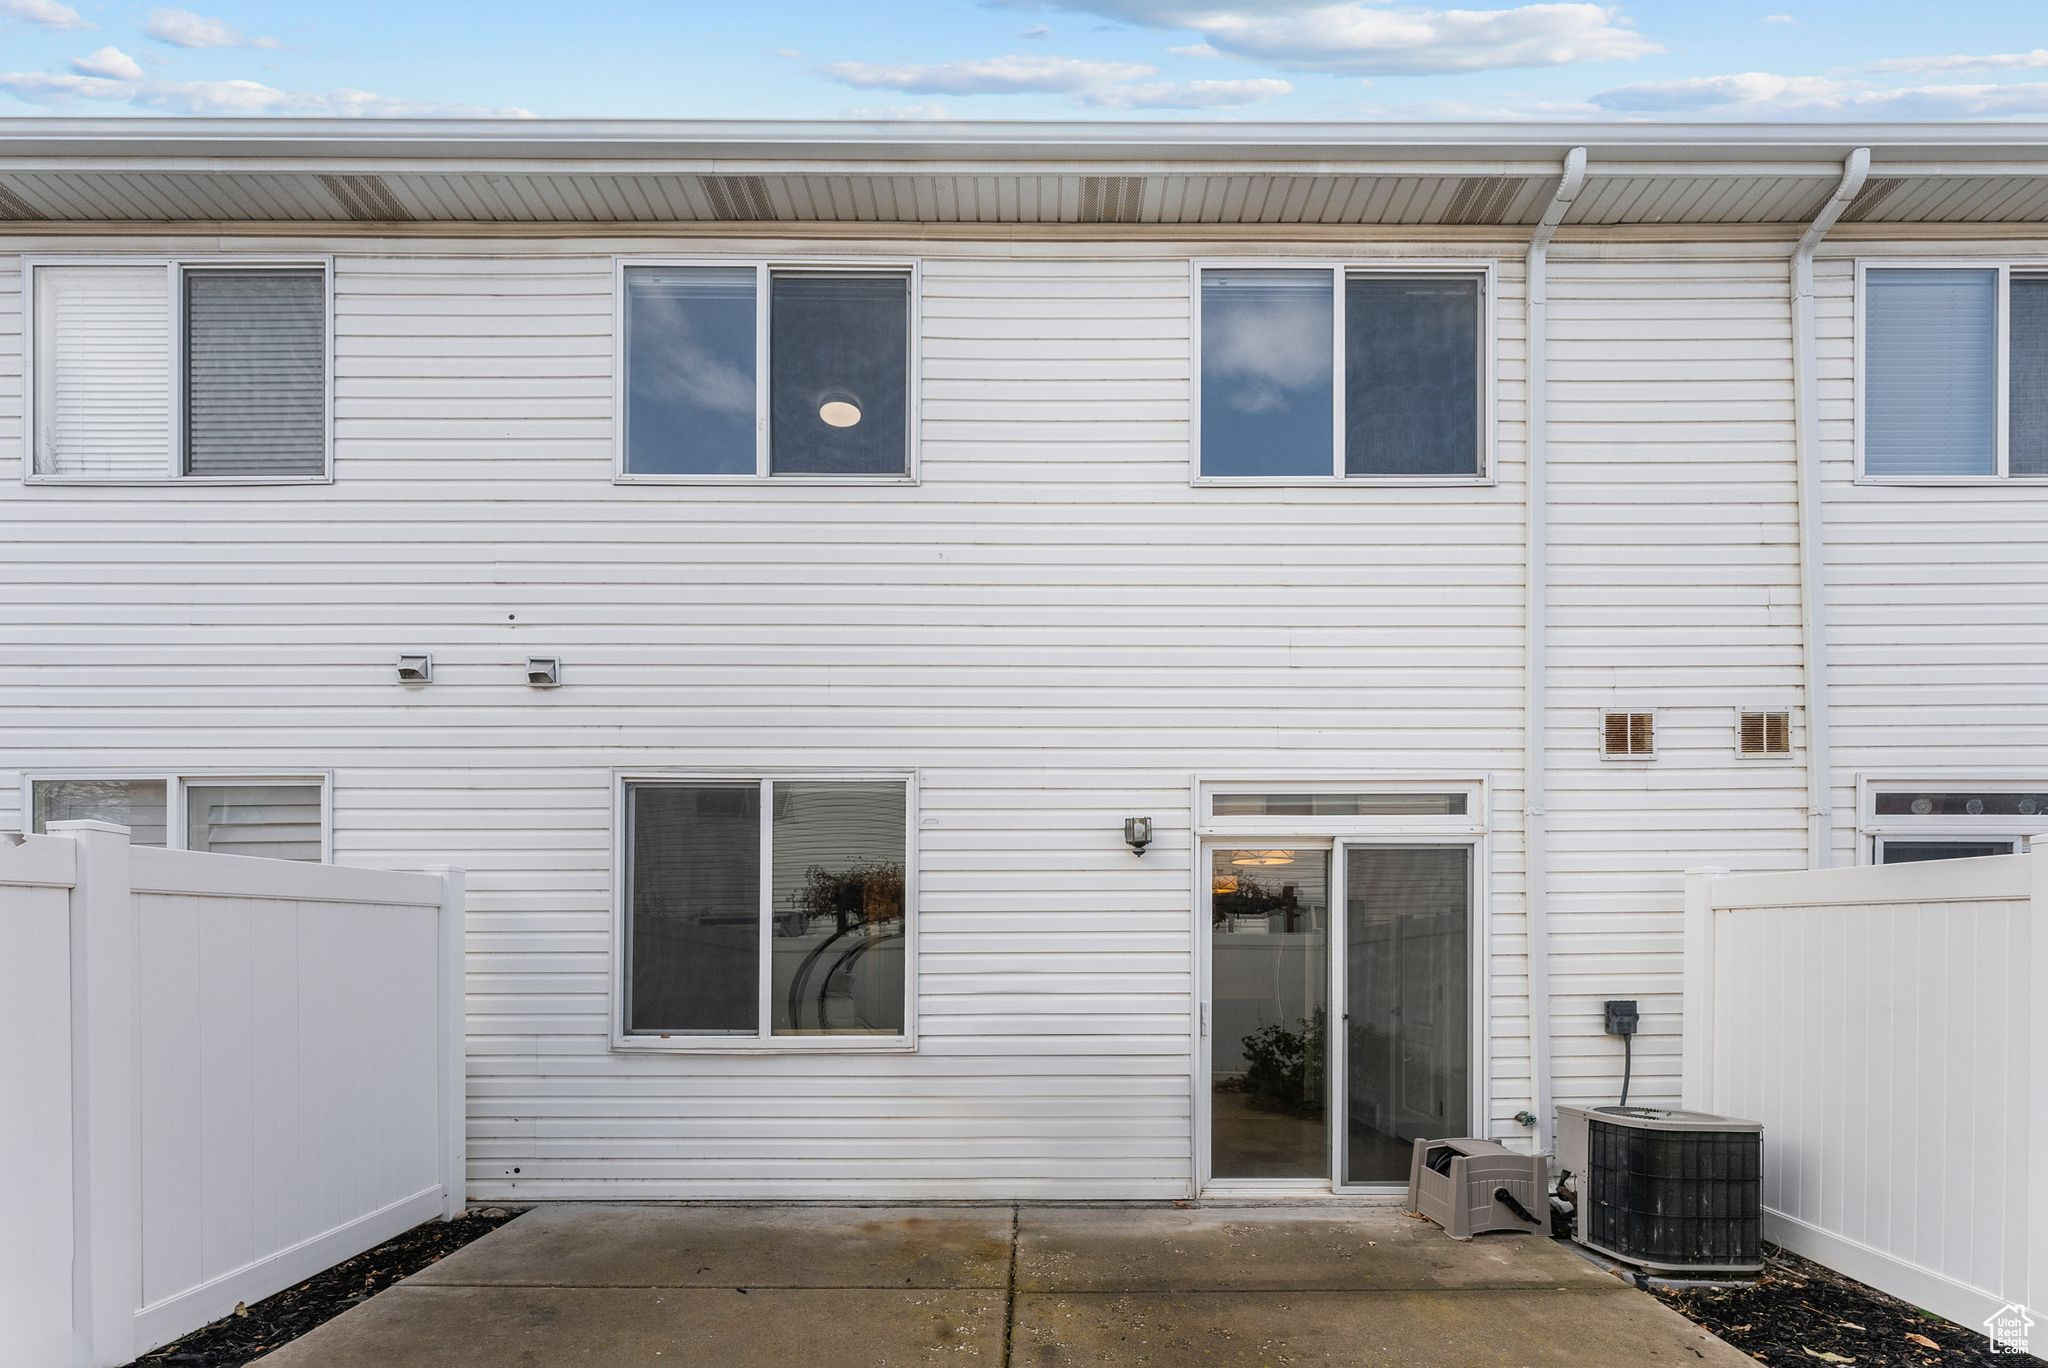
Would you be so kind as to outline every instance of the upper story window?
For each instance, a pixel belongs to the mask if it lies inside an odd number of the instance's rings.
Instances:
[[[1198,273],[1199,400],[1198,475],[1200,479],[1301,481],[1357,479],[1475,480],[1486,475],[1487,317],[1487,272],[1483,269],[1373,269],[1339,266],[1217,266],[1204,266]]]
[[[622,263],[621,270],[622,476],[629,479],[747,479],[773,477],[908,479],[912,473],[912,270],[895,266],[790,266],[754,264]]]
[[[132,844],[220,853],[317,862],[325,858],[328,836],[324,780],[311,776],[54,776],[29,779],[31,830],[43,833],[52,821],[100,820],[128,827]]]
[[[329,473],[328,270],[320,263],[36,262],[29,266],[32,349],[30,398],[34,480],[150,482],[173,479],[263,483],[327,480]]]
[[[1861,270],[1862,316],[1860,399],[1862,475],[1870,479],[1953,480],[2048,477],[2048,271],[2031,272],[2006,265],[1915,265],[1868,265]]]

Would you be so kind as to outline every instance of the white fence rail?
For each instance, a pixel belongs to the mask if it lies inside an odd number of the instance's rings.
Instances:
[[[130,846],[123,828],[78,821],[0,849],[0,1119],[0,1163],[27,1204],[0,1223],[0,1368],[116,1365],[436,1215],[455,1215],[463,1203],[462,874],[453,870],[408,874]]]
[[[1703,870],[1687,875],[1685,1104],[1763,1122],[1765,1237],[1956,1322],[1976,1327],[2007,1303],[2048,1310],[2048,853],[1733,878]]]

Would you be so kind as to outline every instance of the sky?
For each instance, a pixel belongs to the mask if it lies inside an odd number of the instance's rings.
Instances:
[[[1057,0],[637,0],[446,2],[209,3],[192,10],[113,0],[0,0],[0,115],[486,116],[817,119],[1616,120],[2040,119],[2048,116],[2048,0],[1626,0],[1620,3],[1504,3],[1500,0]]]

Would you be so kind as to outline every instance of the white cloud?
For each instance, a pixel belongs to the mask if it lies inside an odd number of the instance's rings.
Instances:
[[[53,29],[86,29],[96,27],[78,15],[76,10],[55,0],[0,0],[0,17],[19,19]]]
[[[1020,35],[1023,39],[1036,40],[1049,38],[1052,33],[1050,26],[1045,24],[1036,24],[1027,29]]]
[[[2048,68],[2048,49],[2036,49],[2025,53],[1971,55],[1936,55],[1880,60],[1870,64],[1870,69],[1878,71],[1925,72],[1975,70],[2002,70]]]
[[[180,9],[157,9],[152,11],[145,28],[146,36],[182,48],[232,48],[236,47],[277,48],[282,45],[274,38],[245,36],[223,20]]]
[[[802,52],[797,49],[785,47],[774,49],[774,55],[786,59],[798,59],[802,57]]]
[[[1145,64],[1049,56],[1008,56],[927,64],[840,62],[824,67],[825,74],[856,88],[893,90],[913,94],[978,95],[1001,94],[1066,94],[1081,107],[1127,109],[1210,109],[1239,107],[1289,93],[1293,88],[1290,82],[1273,78],[1238,80],[1157,81],[1158,68]]]
[[[1761,22],[1767,25],[1776,25],[1798,27],[1804,27],[1795,16],[1788,14],[1772,14],[1764,17]]]
[[[1641,57],[1664,50],[1628,25],[1617,5],[1589,3],[1534,3],[1499,9],[1439,9],[1325,0],[1278,0],[1233,8],[1191,0],[1054,0],[1066,6],[1157,29],[1191,30],[1222,53],[1285,68],[1365,76],[1557,66]],[[1015,7],[1034,7],[1046,0],[1004,0]]]
[[[1593,103],[1605,112],[1636,115],[1698,115],[1747,118],[1788,116],[1931,119],[2027,118],[2048,116],[2048,83],[1925,85],[1887,88],[1856,80],[1753,72],[1626,85],[1593,96]]]
[[[1080,95],[1080,104],[1098,108],[1196,110],[1240,107],[1290,93],[1294,87],[1286,80],[1264,78],[1239,80],[1199,80],[1181,83],[1163,82],[1112,85]]]
[[[1206,60],[1219,58],[1223,55],[1214,47],[1206,42],[1172,47],[1167,50],[1173,55]]]
[[[0,91],[33,105],[61,105],[76,101],[115,102],[150,112],[180,114],[356,117],[461,116],[532,117],[529,111],[515,108],[491,109],[414,100],[346,88],[323,92],[290,92],[246,80],[204,81],[125,80],[93,75],[12,72],[0,74]]]
[[[1100,88],[1114,82],[1135,80],[1156,74],[1156,68],[1147,65],[1052,56],[1008,56],[927,64],[842,62],[826,65],[825,73],[849,86],[924,94],[1077,93]]]
[[[86,56],[72,59],[69,64],[73,71],[82,75],[126,81],[138,81],[143,79],[145,74],[139,63],[131,56],[112,46],[105,46]]]

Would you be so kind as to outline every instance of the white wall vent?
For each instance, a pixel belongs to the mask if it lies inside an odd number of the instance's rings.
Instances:
[[[1655,714],[1647,711],[1607,712],[1602,715],[1602,757],[1613,759],[1648,759],[1655,755]]]
[[[1787,710],[1744,710],[1740,713],[1738,730],[1739,752],[1744,756],[1784,756],[1791,755],[1790,716]]]

